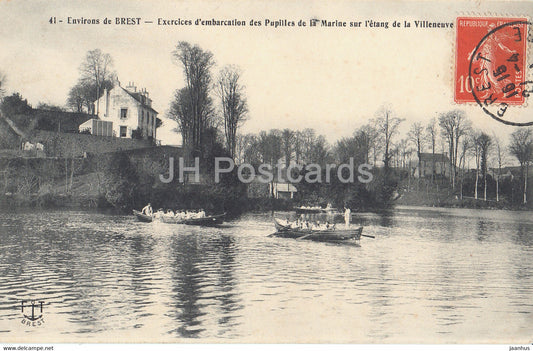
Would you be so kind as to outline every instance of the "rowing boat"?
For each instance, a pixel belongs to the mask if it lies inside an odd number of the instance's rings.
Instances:
[[[148,223],[153,221],[153,217],[151,216],[146,215],[139,211],[135,210],[133,210],[133,214],[137,217],[138,221],[143,222],[148,222]]]
[[[137,210],[133,210],[133,214],[137,217],[138,221],[143,222],[151,222],[159,220],[164,223],[177,224],[193,225],[202,226],[215,226],[223,223],[226,213],[198,218],[183,219],[179,219],[167,216],[164,215],[157,219],[152,216],[148,216]]]
[[[301,206],[299,207],[295,207],[294,210],[295,210],[297,214],[313,214],[324,213],[325,211],[323,208],[319,207],[305,207]]]
[[[297,228],[292,228],[288,225],[283,224],[279,219],[274,219],[274,223],[277,231],[269,236],[272,236],[286,238],[291,238],[301,240],[307,240],[333,243],[354,244],[358,244],[362,234],[363,227],[359,227],[355,229],[347,229],[339,230],[333,229],[317,230]]]
[[[203,226],[214,226],[222,224],[224,220],[226,213],[198,218],[182,219],[178,219],[173,217],[165,216],[166,215],[161,216],[160,220],[165,223],[178,224],[194,225]]]

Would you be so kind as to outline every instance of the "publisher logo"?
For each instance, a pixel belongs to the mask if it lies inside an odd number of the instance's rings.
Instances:
[[[21,323],[24,325],[31,326],[35,327],[44,324],[43,311],[43,307],[44,301],[37,301],[31,300],[33,301],[21,301],[21,312],[23,316]]]

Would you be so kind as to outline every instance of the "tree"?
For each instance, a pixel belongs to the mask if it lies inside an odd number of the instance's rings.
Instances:
[[[236,67],[231,65],[223,68],[220,72],[217,80],[216,91],[221,100],[223,120],[224,122],[224,130],[226,141],[226,147],[232,158],[236,157],[235,156],[236,140],[237,130],[242,123],[246,120],[248,110],[246,96],[245,98],[244,88],[239,81],[242,72]]]
[[[66,110],[62,107],[57,105],[55,105],[48,103],[43,102],[39,102],[37,106],[37,109],[52,111],[60,112],[64,112]]]
[[[316,163],[321,164],[325,162],[329,156],[329,148],[325,138],[322,134],[317,136],[315,130],[307,128],[297,133],[298,143],[298,149],[296,159],[297,162],[301,162],[305,164]]]
[[[368,164],[370,163],[370,151],[373,150],[374,166],[377,157],[376,152],[376,147],[378,136],[377,132],[375,128],[368,124],[361,127],[356,131],[354,135],[356,143],[359,149],[363,154],[364,158],[364,162]]]
[[[95,93],[96,89],[94,85],[89,82],[80,81],[74,86],[73,86],[69,92],[66,104],[72,111],[77,112],[86,112],[90,114],[95,114],[94,103],[97,99]],[[102,87],[109,90],[113,87],[113,82],[107,80],[103,82]]]
[[[275,129],[273,129],[268,132],[262,131],[259,133],[258,142],[258,150],[260,158],[262,163],[267,163],[274,167],[283,154],[281,147],[282,143],[281,132]]]
[[[187,106],[178,106],[178,110],[184,113],[180,118],[186,118],[188,121],[182,121],[181,127],[187,127],[187,146],[191,148],[193,152],[198,152],[201,148],[201,135],[210,125],[210,119],[213,114],[212,101],[209,95],[212,78],[210,71],[214,63],[213,55],[211,52],[202,50],[198,45],[193,46],[187,42],[180,41],[172,53],[174,63],[182,67],[185,78],[186,84],[185,88],[179,90],[176,95],[177,99],[172,104],[184,104]]]
[[[461,152],[459,160],[459,167],[461,171],[461,176],[460,195],[460,199],[463,199],[463,192],[464,178],[466,162],[466,158],[469,151],[471,150],[472,146],[472,142],[470,138],[463,138],[461,145]]]
[[[115,207],[123,210],[133,206],[135,197],[138,193],[139,181],[137,170],[126,153],[121,152],[113,153],[113,154],[105,172],[105,197],[108,202]]]
[[[430,145],[432,153],[432,176],[431,174],[432,183],[434,182],[435,172],[436,171],[435,166],[435,150],[438,134],[436,124],[436,119],[434,118],[430,120],[430,121],[426,127],[425,133],[425,137],[428,144]]]
[[[477,143],[479,144],[481,161],[481,169],[484,185],[484,200],[487,201],[487,178],[488,162],[488,158],[492,143],[491,137],[485,133],[481,133],[477,139]]]
[[[478,190],[479,174],[480,170],[481,150],[481,144],[479,141],[479,137],[480,139],[481,132],[477,131],[472,131],[472,136],[471,134],[472,142],[472,151],[475,159],[476,167],[475,184],[474,193],[474,197],[477,201],[478,197]]]
[[[350,137],[348,138],[343,138],[338,141],[337,142],[334,147],[334,152],[338,163],[344,163],[348,162],[349,158],[352,157],[358,153],[359,149],[357,142],[356,137]]]
[[[238,164],[244,163],[255,164],[259,164],[258,159],[259,159],[257,151],[257,139],[256,135],[252,134],[238,134],[237,137],[235,162]]]
[[[522,180],[523,182],[523,204],[527,204],[527,183],[529,164],[533,157],[533,133],[531,128],[520,128],[511,133],[511,140],[509,148],[511,154],[515,156],[520,163]]]
[[[418,172],[418,178],[420,182],[420,180],[422,176],[421,169],[420,161],[421,159],[421,154],[423,147],[423,136],[424,129],[421,123],[420,122],[416,122],[412,124],[408,134],[409,141],[411,141],[415,146],[417,150],[417,156],[419,161]]]
[[[295,133],[289,129],[284,129],[281,134],[282,146],[283,153],[285,160],[285,167],[288,167],[292,158],[293,147],[295,135]]]
[[[112,83],[115,78],[115,73],[113,70],[113,61],[110,55],[101,51],[100,49],[95,49],[87,52],[85,59],[80,66],[80,73],[81,75],[79,83],[94,90],[93,91],[92,101],[96,101],[96,114],[99,115],[99,102],[98,100],[101,96],[103,92],[105,83],[106,84]]]
[[[175,94],[174,99],[171,103],[169,113],[169,117],[174,120],[178,123],[178,129],[182,135],[182,142],[184,146],[190,145],[193,131],[192,116],[191,108],[191,104],[188,100],[190,99],[190,95],[187,90],[189,88],[183,88],[176,91]]]
[[[15,93],[11,95],[4,97],[0,106],[0,109],[3,115],[9,118],[12,118],[17,115],[26,115],[32,113],[32,107],[28,104],[27,99],[24,99],[19,93]]]
[[[453,189],[455,189],[456,173],[458,150],[459,143],[462,137],[466,135],[470,128],[470,123],[467,119],[464,111],[458,110],[454,110],[441,114],[439,118],[439,123],[442,133],[448,144],[448,149],[450,157],[450,170],[451,168],[450,181]]]
[[[6,78],[4,74],[0,71],[0,102],[1,102],[4,96],[5,92],[5,88]]]
[[[383,145],[384,159],[383,157],[384,166],[386,170],[389,168],[389,164],[391,156],[389,148],[390,149],[393,137],[398,133],[398,128],[403,120],[397,117],[395,117],[390,107],[384,105],[377,113],[375,124],[380,135]]]
[[[493,135],[492,138],[494,142],[495,150],[494,157],[494,161],[496,164],[498,169],[498,173],[496,177],[496,201],[499,202],[499,193],[500,191],[499,186],[502,170],[502,166],[505,161],[505,154],[500,139],[495,135]]]

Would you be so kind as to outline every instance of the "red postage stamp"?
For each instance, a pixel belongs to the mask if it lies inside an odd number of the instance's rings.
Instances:
[[[472,17],[459,17],[457,21],[455,76],[455,103],[477,103],[488,113],[493,114],[496,119],[502,118],[509,105],[522,105],[529,94],[526,79],[527,61],[528,21],[524,18]]]

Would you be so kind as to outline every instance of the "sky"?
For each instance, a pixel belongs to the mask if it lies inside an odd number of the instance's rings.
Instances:
[[[18,92],[35,106],[40,102],[64,105],[69,91],[79,77],[79,67],[87,51],[97,48],[113,56],[115,69],[123,87],[132,81],[140,88],[146,88],[165,125],[158,130],[158,138],[166,144],[180,143],[180,137],[174,132],[175,122],[165,119],[174,92],[185,85],[182,69],[173,62],[171,53],[179,41],[188,41],[212,52],[216,63],[213,76],[225,65],[234,64],[243,69],[242,80],[248,100],[249,117],[240,132],[248,133],[275,128],[313,128],[333,143],[340,138],[350,136],[355,129],[368,122],[384,104],[390,105],[397,116],[404,119],[401,132],[406,132],[414,121],[425,123],[440,113],[459,108],[465,111],[475,127],[506,140],[514,128],[493,120],[475,105],[459,105],[455,103],[453,90],[455,29],[391,28],[392,22],[427,20],[433,22],[455,22],[455,17],[482,15],[496,16],[533,17],[532,2],[497,2],[475,1],[464,2],[364,1],[185,1],[36,1],[0,0],[0,69],[7,77],[7,93]],[[158,19],[237,19],[246,21],[246,27],[216,26],[157,26]],[[311,18],[363,23],[363,28],[308,27]],[[116,17],[141,17],[141,25],[102,25],[104,17],[114,21]],[[308,23],[306,27],[275,27],[263,25],[266,20],[286,20],[297,22],[301,19]],[[532,106],[512,107],[513,118],[533,120]],[[100,19],[100,25],[67,24],[68,18]],[[365,20],[389,21],[389,29],[364,27]],[[263,22],[261,27],[249,27],[250,19]],[[51,16],[64,23],[49,24]]]

